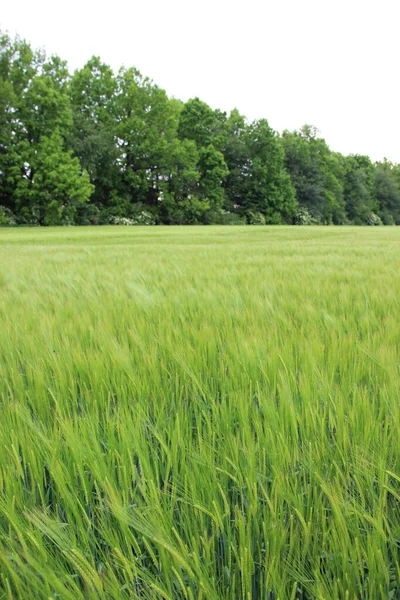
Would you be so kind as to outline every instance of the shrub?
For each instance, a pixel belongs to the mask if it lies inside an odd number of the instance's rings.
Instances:
[[[109,219],[108,215],[106,215],[106,219],[101,219],[101,213],[105,213],[104,208],[102,212],[97,205],[88,203],[77,207],[75,221],[77,225],[90,225],[107,224]]]
[[[245,219],[239,215],[235,213],[221,209],[219,210],[211,210],[206,212],[203,219],[204,224],[232,225],[241,225],[246,224]]]
[[[378,226],[383,225],[382,219],[376,214],[372,212],[371,212],[368,218],[367,219],[366,224],[372,226]]]
[[[13,226],[17,224],[16,218],[15,217],[11,210],[3,206],[0,206],[0,226]]]
[[[298,209],[296,214],[294,218],[294,224],[299,225],[311,225],[312,223],[312,217],[307,208],[301,205]]]
[[[137,224],[135,220],[125,217],[116,216],[110,218],[110,224],[117,225],[129,226],[133,226]]]
[[[140,212],[131,217],[111,216],[109,220],[110,224],[127,226],[146,225],[154,225],[156,224],[155,220],[153,216],[150,212],[144,210]]]
[[[382,212],[381,212],[378,218],[380,218],[381,222],[385,225],[395,225],[395,221],[392,215],[389,213],[385,211],[384,211]]]
[[[250,225],[265,225],[266,221],[265,217],[262,213],[258,212],[251,212],[251,211],[247,213],[247,223]]]

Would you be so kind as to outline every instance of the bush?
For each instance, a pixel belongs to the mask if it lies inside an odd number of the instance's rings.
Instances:
[[[127,226],[146,225],[154,225],[156,224],[155,220],[153,216],[150,212],[143,210],[131,217],[111,216],[109,220],[110,224]]]
[[[108,207],[100,206],[93,204],[88,204],[77,207],[75,221],[76,225],[105,225],[110,224],[131,226],[136,225],[152,225],[157,224],[157,217],[150,207],[140,204],[126,204],[124,212],[121,211],[121,205]]]
[[[378,218],[380,218],[382,224],[383,223],[385,225],[395,225],[395,221],[392,215],[389,213],[385,211],[383,212],[381,212]]]
[[[101,212],[99,208],[94,204],[85,204],[78,207],[76,214],[75,221],[77,225],[97,225],[105,222],[101,220]],[[106,217],[105,223],[108,223],[108,214]],[[103,213],[105,212],[103,209]]]
[[[369,216],[366,221],[366,224],[372,226],[379,226],[383,224],[383,223],[380,217],[376,214],[372,212],[371,212]],[[390,215],[389,215],[390,217],[392,216]]]
[[[276,211],[266,215],[265,219],[265,223],[269,225],[279,225],[283,223],[282,215],[278,212],[277,213]]]
[[[247,218],[247,223],[250,225],[265,225],[266,221],[265,217],[262,213],[258,212],[248,212],[246,216]]]
[[[307,208],[301,205],[298,209],[296,214],[294,218],[294,224],[297,225],[311,225],[313,221],[312,217]]]
[[[17,216],[16,217],[16,225],[39,226],[40,224],[40,210],[38,206],[33,206],[29,207],[22,207]]]
[[[140,210],[142,211],[138,212],[132,216],[130,220],[134,222],[135,225],[155,225],[156,223],[155,219],[152,213],[147,210]]]
[[[217,222],[217,224],[226,225],[241,225],[246,224],[246,219],[237,214],[227,211],[222,211],[222,212]]]
[[[0,206],[0,226],[13,226],[17,224],[17,222],[16,218],[10,209],[6,208],[7,207]]]
[[[221,209],[219,210],[211,210],[206,212],[203,218],[203,223],[209,225],[207,224],[228,225],[242,225],[247,223],[244,218],[235,213]]]
[[[136,225],[136,222],[132,219],[126,217],[114,216],[116,217],[111,217],[109,223],[115,225],[132,226]]]

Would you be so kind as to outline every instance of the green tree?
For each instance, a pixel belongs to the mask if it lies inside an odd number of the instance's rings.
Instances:
[[[199,158],[199,154],[195,143],[190,140],[180,140],[176,137],[170,144],[168,153],[166,158],[168,174],[166,176],[161,185],[161,205],[160,210],[163,221],[167,223],[176,223],[181,224],[186,223],[197,222],[209,208],[209,203],[199,201],[197,194],[200,174],[197,167]]]
[[[31,144],[39,143],[42,137],[51,135],[57,129],[64,139],[72,125],[72,112],[67,88],[68,78],[68,73],[64,62],[57,57],[52,57],[48,62],[40,65],[40,70],[31,80],[27,89],[23,91],[18,104],[18,115],[23,125],[23,133],[25,138]]]
[[[10,108],[14,103],[14,92],[11,83],[0,76],[0,177],[1,181],[0,190],[0,204],[10,209],[14,210],[15,208],[12,201],[13,191],[12,183],[9,176],[10,166],[12,166],[16,159],[12,150],[13,144],[12,128],[10,120]]]
[[[170,153],[171,145],[176,138],[179,109],[179,105],[169,99],[164,90],[160,89],[148,79],[141,76],[139,72],[132,68],[127,70],[121,70],[118,77],[118,85],[117,106],[118,114],[117,135],[122,157],[120,166],[122,175],[121,201],[131,203],[144,203],[159,212],[162,192],[165,188],[165,183],[170,173]]]
[[[246,183],[243,192],[243,197],[240,204],[240,209],[248,218],[253,219],[255,213],[260,213],[265,219],[267,223],[275,223],[290,222],[294,217],[297,206],[294,190],[284,165],[284,153],[279,137],[270,127],[265,118],[251,124],[246,131],[245,137],[248,150],[248,158],[245,165],[246,171],[245,179]]]
[[[0,195],[0,204],[15,212],[16,208],[14,195],[15,183],[18,173],[18,168],[21,172],[23,165],[21,160],[21,144],[26,144],[26,128],[21,116],[23,94],[29,87],[43,59],[39,53],[34,53],[29,44],[16,37],[14,41],[5,33],[0,32],[0,174],[1,178]]]
[[[57,225],[63,223],[72,224],[75,218],[76,210],[79,205],[88,201],[93,189],[88,174],[81,171],[78,158],[72,156],[70,151],[65,151],[61,134],[56,130],[48,137],[44,136],[31,154],[26,173],[18,179],[15,191],[17,209],[24,221],[47,225]]]
[[[375,186],[374,167],[370,160],[367,156],[355,156],[343,157],[344,183],[344,195],[346,207],[346,211],[348,218],[356,224],[366,224],[370,221],[372,213],[377,212],[377,206]]]
[[[92,57],[83,68],[75,72],[70,83],[70,94],[73,117],[73,127],[68,138],[69,144],[80,161],[82,167],[89,173],[91,181],[94,185],[94,192],[90,202],[98,206],[108,206],[112,198],[116,196],[121,185],[121,177],[120,166],[122,153],[117,142],[117,125],[116,102],[117,81],[111,68],[105,64],[97,57]]]
[[[375,182],[376,196],[378,203],[379,209],[378,213],[384,224],[400,224],[400,188],[398,172],[399,167],[386,160],[376,164],[375,175]]]
[[[229,172],[222,153],[216,150],[214,146],[211,144],[200,149],[199,164],[200,177],[199,186],[199,194],[202,199],[209,202],[210,210],[217,213],[221,210],[224,200],[224,191],[223,184]]]
[[[211,144],[221,152],[225,144],[226,136],[226,113],[219,110],[214,110],[207,104],[196,97],[187,101],[183,106],[179,117],[178,136],[181,140],[186,139],[193,140],[199,148],[207,147]]]
[[[0,213],[15,221],[48,224],[74,221],[78,223],[107,222],[112,216],[133,217],[144,211],[150,222],[180,223],[221,222],[228,210],[233,220],[242,219],[252,223],[313,222],[327,224],[380,222],[376,215],[385,223],[400,223],[400,166],[386,161],[373,165],[366,156],[344,156],[331,150],[315,128],[307,125],[295,132],[285,131],[280,139],[264,118],[249,124],[236,108],[229,114],[212,108],[197,97],[184,102],[169,98],[165,92],[134,68],[121,68],[117,75],[97,57],[93,57],[71,77],[64,61],[55,55],[47,59],[43,51],[34,51],[28,42],[0,31]]]
[[[315,221],[326,224],[333,223],[338,224],[343,223],[346,217],[345,210],[345,203],[343,195],[343,173],[340,155],[331,152],[325,141],[318,136],[318,130],[314,127],[306,125],[299,131],[292,132],[284,131],[282,140],[285,156],[285,164],[296,192],[296,197],[299,205],[307,209]]]
[[[33,52],[27,43],[18,39],[13,41],[3,34],[1,41],[0,67],[2,107],[2,120],[8,124],[2,138],[1,166],[7,195],[6,205],[19,214],[18,218],[24,222],[51,223],[59,222],[64,212],[74,204],[85,200],[92,187],[88,184],[87,175],[81,175],[79,162],[71,157],[65,146],[65,139],[72,123],[72,114],[68,89],[69,77],[65,62],[57,57],[51,57],[48,61],[42,52]]]
[[[248,143],[248,126],[245,117],[239,113],[238,109],[233,109],[227,119],[226,128],[227,131],[225,145],[223,151],[224,157],[229,171],[225,181],[225,206],[228,211],[235,212],[243,205],[243,200],[246,196],[246,189],[250,172],[251,161],[250,150]]]

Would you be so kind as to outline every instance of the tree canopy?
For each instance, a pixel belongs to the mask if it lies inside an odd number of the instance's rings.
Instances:
[[[296,131],[277,134],[265,119],[249,122],[236,108],[228,114],[196,98],[184,102],[168,97],[167,93],[133,67],[121,69],[116,73],[98,57],[93,57],[80,69],[71,74],[65,61],[56,56],[47,58],[44,52],[34,50],[28,42],[0,32],[0,223],[46,225],[111,223],[123,217],[125,222],[179,224],[187,223],[388,224],[400,224],[400,166],[386,161],[373,164],[367,156],[345,156],[331,150],[315,127],[307,125]]]

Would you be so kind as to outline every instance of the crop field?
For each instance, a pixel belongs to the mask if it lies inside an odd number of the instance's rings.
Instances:
[[[400,598],[400,228],[306,227],[85,227],[79,228],[0,229],[0,600],[50,600],[123,599],[170,600],[372,600]]]

